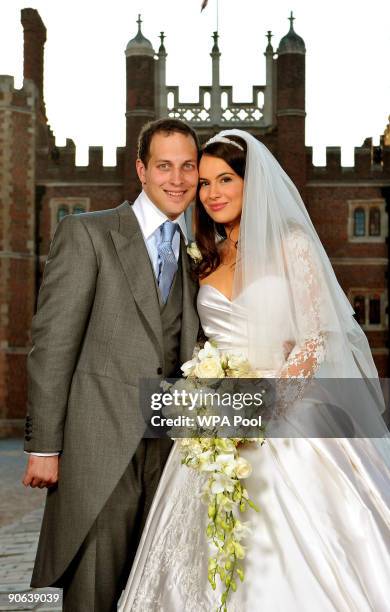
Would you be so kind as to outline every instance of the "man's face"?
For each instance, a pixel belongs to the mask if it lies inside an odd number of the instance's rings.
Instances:
[[[152,138],[150,145],[150,155],[146,167],[139,158],[136,163],[136,169],[144,190],[152,202],[170,219],[174,219],[184,211],[195,198],[198,180],[197,153],[196,144],[190,135],[175,132],[170,134],[156,133]]]

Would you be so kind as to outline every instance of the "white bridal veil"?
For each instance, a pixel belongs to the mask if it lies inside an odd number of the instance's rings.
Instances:
[[[277,377],[315,380],[311,393],[322,398],[332,409],[331,417],[334,423],[335,407],[339,408],[350,424],[351,436],[382,438],[389,434],[382,416],[385,406],[377,372],[366,336],[353,316],[353,310],[337,280],[328,257],[322,245],[299,193],[294,184],[265,146],[248,133],[237,129],[221,131],[212,141],[237,135],[246,142],[247,152],[242,213],[233,291],[232,328],[245,312],[247,345],[245,349],[251,363],[260,370],[275,370]],[[294,346],[287,360],[283,356],[283,344],[287,340]],[[345,418],[341,430],[345,429]],[[329,411],[325,418],[329,420]]]

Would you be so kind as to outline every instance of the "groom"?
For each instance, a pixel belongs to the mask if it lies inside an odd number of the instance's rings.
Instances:
[[[145,426],[138,410],[138,386],[140,378],[173,376],[177,374],[180,364],[191,358],[198,331],[198,319],[195,307],[196,285],[190,276],[185,244],[184,211],[195,197],[198,178],[198,143],[194,131],[180,120],[162,119],[144,126],[139,138],[137,172],[142,185],[142,192],[131,207],[128,201],[113,209],[65,217],[58,227],[51,245],[32,329],[33,347],[28,357],[29,407],[26,422],[25,450],[30,454],[23,482],[26,486],[48,487],[45,510],[31,586],[35,587],[58,586],[64,589],[64,611],[69,612],[109,612],[116,609],[116,603],[126,583],[142,530],[171,445],[170,440],[142,439]]]

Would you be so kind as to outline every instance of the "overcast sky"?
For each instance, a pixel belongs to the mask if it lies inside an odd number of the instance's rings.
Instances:
[[[180,86],[182,101],[197,101],[198,86],[211,84],[211,35],[216,27],[216,0],[210,0],[207,9],[200,15],[200,0],[27,0],[0,0],[0,74],[14,75],[17,88],[22,86],[22,57],[23,45],[20,9],[26,7],[37,8],[47,28],[47,42],[45,48],[45,96],[49,121],[60,146],[68,136],[77,144],[77,163],[86,163],[88,145],[104,145],[104,164],[115,164],[115,147],[125,144],[125,46],[135,35],[137,14],[142,12],[143,32],[157,51],[159,31],[165,30],[167,54],[167,84]],[[390,0],[327,0],[326,4],[305,0],[277,0],[273,2],[254,0],[219,0],[219,21],[222,85],[233,85],[235,101],[250,101],[252,84],[265,84],[265,32],[272,29],[274,50],[288,30],[290,9],[294,11],[296,32],[304,38],[306,46],[306,144],[314,147],[316,164],[324,163],[325,146],[342,146],[342,164],[353,164],[353,147],[361,145],[365,137],[372,136],[377,143],[387,123],[390,112]]]

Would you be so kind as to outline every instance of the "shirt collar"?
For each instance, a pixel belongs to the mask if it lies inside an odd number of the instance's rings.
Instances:
[[[161,226],[168,218],[150,199],[146,193],[143,190],[134,202],[132,206],[134,212],[140,225],[145,241],[155,232],[157,228]],[[181,213],[174,221],[179,227],[183,235],[186,244],[188,243],[187,230],[184,213]]]

